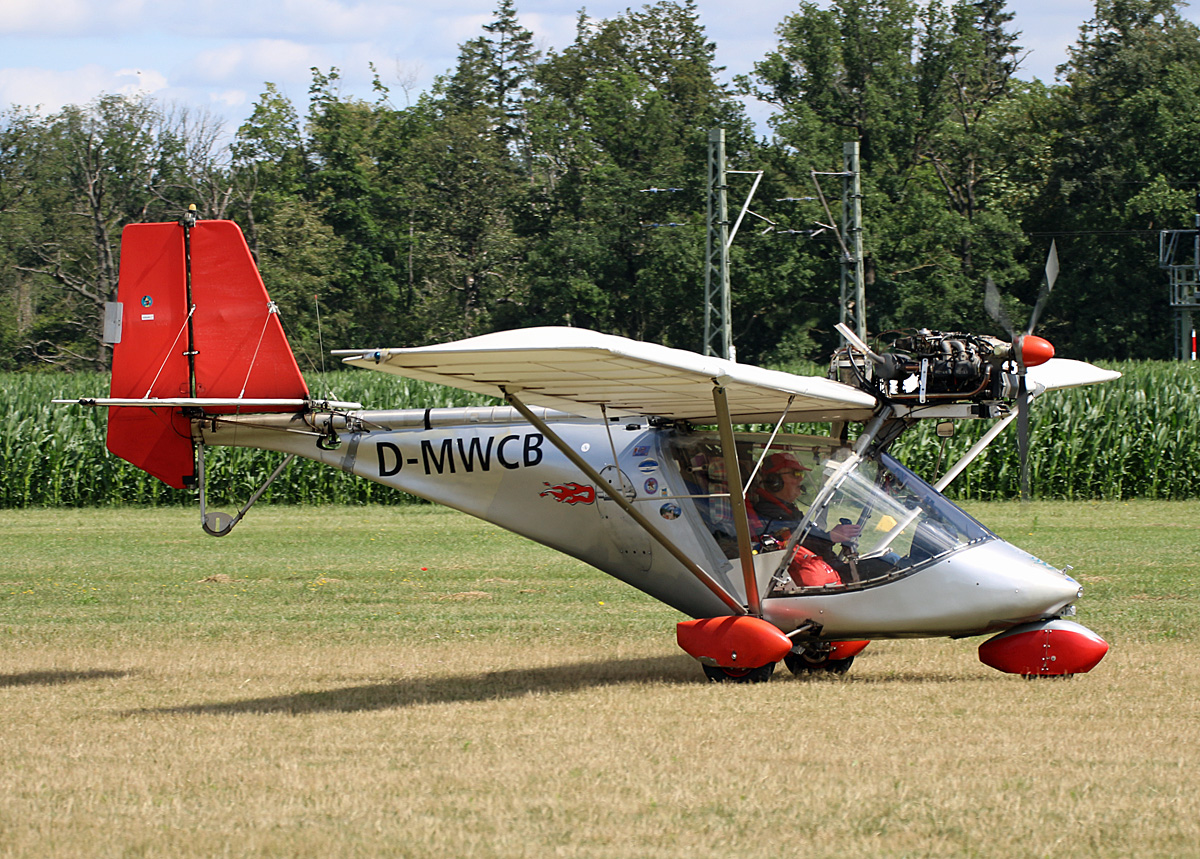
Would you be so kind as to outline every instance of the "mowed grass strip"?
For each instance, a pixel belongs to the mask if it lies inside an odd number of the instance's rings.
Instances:
[[[1193,856],[1200,841],[1200,795],[1195,788],[1198,681],[1195,504],[976,505],[973,513],[1056,566],[1072,563],[1088,591],[1079,619],[1108,638],[1114,650],[1092,674],[1067,681],[1028,682],[984,668],[974,654],[980,640],[875,642],[843,680],[798,681],[781,671],[765,686],[711,685],[673,642],[677,613],[577,562],[457,514],[430,508],[262,508],[225,539],[202,536],[191,510],[10,511],[0,529],[3,655],[0,665],[0,856],[848,856]]]

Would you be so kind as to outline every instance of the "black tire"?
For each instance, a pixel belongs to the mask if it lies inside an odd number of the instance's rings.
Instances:
[[[844,675],[853,664],[855,657],[851,656],[841,659],[834,659],[822,658],[806,654],[793,652],[786,655],[784,659],[785,664],[792,674],[798,677],[826,674]]]
[[[777,663],[769,663],[763,666],[747,669],[739,669],[702,665],[704,671],[710,682],[731,683],[763,683],[769,680],[775,669]]]

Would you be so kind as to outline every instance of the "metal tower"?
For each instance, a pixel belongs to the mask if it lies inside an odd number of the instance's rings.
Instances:
[[[1159,266],[1167,271],[1171,292],[1171,302],[1175,325],[1176,359],[1196,361],[1196,318],[1200,313],[1200,215],[1196,215],[1196,229],[1186,230],[1160,230]]]
[[[708,140],[707,220],[708,226],[705,275],[704,354],[725,358],[732,358],[731,304],[728,254],[730,245],[724,128],[710,130]]]
[[[843,153],[843,185],[842,234],[844,238],[840,288],[840,322],[855,332],[860,339],[865,341],[867,336],[865,286],[865,276],[863,262],[862,194],[859,160],[859,142],[844,142]]]

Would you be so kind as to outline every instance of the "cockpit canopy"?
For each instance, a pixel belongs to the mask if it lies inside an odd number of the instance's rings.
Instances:
[[[768,449],[766,434],[738,434],[738,466],[743,481],[756,565],[771,564],[773,574],[767,597],[817,589],[864,587],[899,578],[965,547],[994,539],[995,535],[886,453],[861,458],[829,436],[777,436]],[[704,526],[729,559],[738,555],[726,464],[716,434],[696,433],[674,440],[674,455]],[[802,575],[795,566],[801,555],[819,557],[809,561],[809,572]],[[828,569],[822,577],[811,573],[822,562]]]

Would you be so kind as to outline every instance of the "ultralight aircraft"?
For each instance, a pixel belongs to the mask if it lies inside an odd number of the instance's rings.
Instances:
[[[1028,333],[1006,342],[988,336],[920,331],[901,336],[881,355],[843,328],[847,344],[835,353],[829,378],[799,376],[581,329],[548,327],[508,331],[424,347],[337,350],[346,364],[497,396],[504,406],[373,411],[310,394],[239,227],[231,221],[197,220],[192,213],[180,222],[130,225],[123,232],[118,297],[106,316],[106,334],[114,349],[110,397],[61,401],[108,408],[108,450],[173,487],[198,489],[202,529],[226,536],[295,455],[304,457],[471,514],[579,559],[683,612],[676,639],[714,681],[761,682],[782,662],[794,673],[843,672],[871,639],[986,636],[979,658],[1000,671],[1035,677],[1087,673],[1109,649],[1101,637],[1070,619],[1083,590],[1075,579],[999,538],[939,492],[1033,398],[1048,390],[1111,380],[1119,375],[1085,363],[1054,358],[1051,344]],[[995,419],[998,424],[933,487],[888,454],[889,446],[907,429],[922,420]],[[268,449],[285,455],[276,470],[235,516],[206,509],[205,451],[221,445]],[[783,424],[828,424],[829,434],[784,434]],[[736,431],[746,423],[775,427],[771,432]]]

